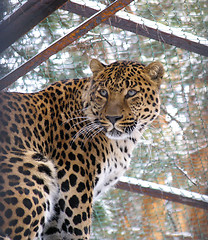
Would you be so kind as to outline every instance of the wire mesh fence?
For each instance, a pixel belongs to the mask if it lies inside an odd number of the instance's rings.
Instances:
[[[88,65],[91,58],[97,58],[105,63],[109,63],[122,59],[134,60],[147,64],[155,60],[161,61],[167,71],[161,88],[162,107],[160,116],[144,134],[138,147],[134,152],[131,166],[126,175],[131,177],[161,184],[206,195],[208,194],[208,157],[207,136],[208,112],[207,105],[208,97],[207,93],[208,63],[207,57],[172,45],[166,44],[162,37],[159,41],[146,37],[134,32],[115,27],[110,22],[101,24],[65,48],[19,79],[6,90],[11,91],[34,92],[42,89],[52,82],[64,79],[85,77],[91,75]],[[154,239],[208,239],[208,211],[144,195],[121,190],[115,188],[106,194],[101,200],[94,204],[94,219],[91,239],[133,239],[149,240]],[[206,45],[208,34],[208,8],[207,1],[143,0],[134,1],[121,12],[125,18],[137,21],[138,15],[143,23],[142,28],[148,33],[147,22],[149,19],[156,29],[162,24],[171,30],[172,35],[179,34],[184,37]],[[79,10],[65,7],[57,10],[0,54],[0,78],[15,69],[39,52],[83,22],[87,18],[74,13]],[[2,19],[21,7],[27,1],[17,0],[1,0],[0,15]],[[106,0],[94,1],[77,1],[70,2],[97,10],[101,10],[111,2]]]

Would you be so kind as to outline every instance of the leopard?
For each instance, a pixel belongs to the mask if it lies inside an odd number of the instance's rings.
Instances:
[[[0,92],[0,240],[8,239],[17,240],[50,240],[90,240],[91,226],[93,215],[93,203],[117,182],[129,167],[133,150],[138,144],[145,129],[160,113],[160,102],[159,93],[164,71],[162,63],[158,61],[151,62],[147,66],[136,61],[120,60],[109,64],[105,64],[96,59],[91,59],[89,66],[93,75],[85,78],[62,80],[51,84],[43,90],[31,93],[23,93],[4,91]]]

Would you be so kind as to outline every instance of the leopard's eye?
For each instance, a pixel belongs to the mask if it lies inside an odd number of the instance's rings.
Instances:
[[[99,90],[100,95],[106,98],[108,97],[108,91],[104,89],[100,89],[102,90]]]
[[[134,89],[130,89],[130,91],[129,89],[125,97],[127,98],[135,96],[137,93],[138,92]]]

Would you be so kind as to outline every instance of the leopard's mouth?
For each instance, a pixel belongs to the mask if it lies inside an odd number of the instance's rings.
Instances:
[[[130,136],[131,133],[128,131],[123,131],[123,132],[119,130],[118,130],[114,127],[112,130],[108,131],[106,131],[106,136],[111,139],[118,140],[125,139]]]
[[[120,137],[123,133],[120,131],[114,128],[112,130],[107,133],[111,135],[111,136]]]
[[[107,126],[100,121],[101,120],[96,119],[95,122],[100,125],[103,129],[103,132],[105,132],[106,136],[110,139],[118,140],[125,139],[131,136],[132,133],[136,127],[136,122],[133,123],[133,124],[121,127],[120,127],[115,124],[115,125]]]
[[[122,132],[114,128],[111,130],[106,132],[106,136],[111,139],[116,139],[114,140],[123,139],[125,138],[128,137],[123,135],[127,135]]]

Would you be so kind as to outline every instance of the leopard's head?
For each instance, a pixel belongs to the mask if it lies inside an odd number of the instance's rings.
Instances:
[[[108,65],[104,65],[96,59],[92,59],[90,65],[93,75],[86,89],[83,97],[85,112],[89,120],[94,124],[94,128],[97,132],[100,131],[104,132],[108,138],[115,139],[124,139],[131,136],[136,133],[142,133],[145,127],[150,123],[158,116],[160,109],[159,90],[164,71],[163,65],[159,62],[153,62],[147,66],[131,61],[118,61]]]

